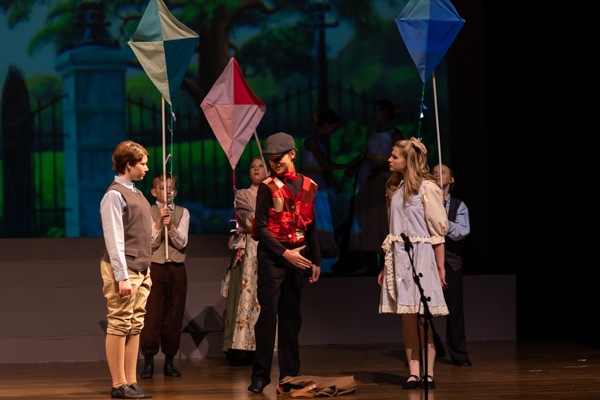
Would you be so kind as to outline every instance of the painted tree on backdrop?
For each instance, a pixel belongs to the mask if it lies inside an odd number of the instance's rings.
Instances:
[[[188,74],[180,86],[191,95],[195,103],[199,105],[233,55],[238,59],[246,76],[271,73],[276,79],[295,72],[306,74],[315,65],[309,56],[314,48],[314,30],[298,23],[311,18],[307,0],[275,0],[268,3],[262,0],[204,0],[164,1],[179,20],[197,32],[200,36],[197,54],[197,74],[195,78]],[[28,20],[35,4],[53,4],[46,17],[46,24],[31,37],[29,49],[30,55],[48,44],[54,44],[58,53],[68,49],[80,33],[81,27],[73,23],[77,18],[77,8],[80,0],[0,0],[0,11],[6,15],[9,28]],[[104,3],[107,20],[118,26],[118,35],[110,39],[112,44],[123,47],[135,30],[148,0],[114,0]],[[382,24],[380,19],[374,12],[374,0],[329,0],[333,7],[332,11],[338,19],[347,21],[359,30],[376,32]],[[231,41],[230,34],[238,27],[263,28],[239,48]],[[281,23],[274,26],[266,26],[270,18],[276,15]]]

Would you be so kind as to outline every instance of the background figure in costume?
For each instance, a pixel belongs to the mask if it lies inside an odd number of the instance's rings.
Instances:
[[[318,229],[319,243],[322,258],[321,269],[322,273],[332,273],[331,267],[337,260],[338,252],[331,215],[328,191],[328,187],[332,187],[336,195],[342,192],[342,186],[334,180],[331,170],[347,168],[358,162],[359,158],[348,164],[336,164],[331,162],[330,137],[338,128],[340,124],[340,117],[331,110],[323,110],[316,116],[316,127],[313,135],[308,137],[304,140],[303,165],[302,173],[317,183],[318,189],[315,199],[315,212]]]
[[[447,166],[442,163],[442,170],[441,179],[443,191],[444,204],[448,217],[449,227],[445,243],[445,264],[446,280],[448,287],[443,293],[450,313],[446,317],[446,346],[453,364],[463,366],[471,366],[466,348],[466,343],[463,298],[463,282],[462,261],[460,243],[470,232],[470,225],[468,208],[462,201],[450,195],[455,183],[454,172]],[[433,169],[433,173],[437,181],[440,182],[440,170],[438,164]]]
[[[271,367],[276,337],[276,332],[279,366],[279,379],[298,375],[300,368],[298,336],[302,320],[301,313],[301,299],[304,270],[313,270],[309,282],[313,283],[319,280],[321,259],[314,210],[314,198],[317,192],[317,185],[309,178],[296,173],[294,163],[297,154],[293,137],[284,133],[278,133],[268,137],[262,152],[269,158],[271,168],[274,172],[262,182],[258,189],[253,234],[259,241],[257,253],[258,263],[258,298],[261,308],[260,314],[255,326],[256,350],[252,369],[251,384],[247,389],[255,393],[261,393],[271,380]],[[309,260],[303,256],[306,242],[312,250]]]
[[[154,177],[151,193],[157,200],[151,209],[153,226],[152,231],[152,261],[151,274],[154,286],[147,303],[146,323],[141,335],[141,346],[145,359],[145,366],[141,374],[141,378],[152,378],[154,370],[153,360],[160,347],[165,356],[163,371],[165,376],[180,377],[181,373],[173,367],[173,360],[179,349],[187,291],[187,274],[185,266],[185,251],[188,241],[188,235],[190,215],[188,210],[173,203],[177,193],[176,185],[177,177],[167,173],[167,203],[165,204],[164,182],[165,178],[162,173]],[[168,230],[169,259],[166,258],[165,241],[165,226]],[[171,183],[173,190],[171,194]]]
[[[101,260],[101,271],[103,282],[103,294],[107,300],[108,320],[106,343],[107,360],[112,379],[111,398],[148,398],[152,396],[137,385],[136,370],[139,348],[140,333],[144,326],[145,307],[152,283],[149,269],[151,261],[151,218],[150,205],[144,196],[135,186],[134,181],[142,180],[148,170],[147,163],[149,154],[143,146],[131,141],[124,141],[117,146],[112,157],[113,169],[117,174],[101,200],[100,211],[105,247]]]
[[[256,200],[259,185],[266,177],[266,171],[261,158],[256,156],[251,162],[249,174],[252,184],[248,189],[237,190],[235,194],[236,202],[236,215],[239,226],[238,232],[230,237],[229,246],[232,251],[232,258],[222,283],[222,295],[227,298],[227,302],[224,319],[224,336],[222,349],[226,354],[226,358],[233,365],[245,365],[252,362],[256,345],[254,331],[254,327],[260,313],[260,307],[257,297],[257,252],[258,242],[253,239],[251,234],[253,221],[255,216]],[[240,253],[242,258],[240,262]]]
[[[351,213],[353,220],[349,245],[349,249],[353,251],[360,251],[361,266],[354,274],[359,275],[372,271],[377,271],[377,253],[380,252],[381,244],[388,233],[385,192],[386,182],[390,176],[387,161],[391,149],[396,142],[403,139],[403,134],[391,124],[391,120],[400,112],[399,108],[394,106],[392,102],[386,99],[381,99],[374,104],[373,119],[375,126],[368,134],[366,151],[356,178],[354,205]],[[351,175],[353,171],[348,169],[347,175]]]
[[[442,202],[442,190],[437,186],[426,162],[426,148],[419,140],[413,138],[396,143],[392,151],[392,156],[388,159],[390,169],[393,173],[388,182],[386,192],[388,199],[390,232],[382,246],[385,252],[385,265],[378,278],[379,283],[382,287],[380,309],[380,313],[391,313],[402,314],[404,343],[411,376],[403,386],[404,390],[420,387],[425,374],[429,376],[428,388],[434,388],[433,369],[436,351],[434,345],[432,328],[425,339],[422,327],[424,308],[421,302],[420,294],[414,281],[411,264],[400,235],[405,234],[413,244],[412,256],[416,273],[422,275],[420,281],[426,297],[430,297],[429,308],[433,316],[447,315],[448,311],[442,289],[446,287],[444,264],[444,238],[448,230],[448,221]],[[421,371],[419,362],[426,341],[428,348],[428,371]]]

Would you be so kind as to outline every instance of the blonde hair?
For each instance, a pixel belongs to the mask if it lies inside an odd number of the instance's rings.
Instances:
[[[249,164],[249,168],[251,168],[253,163],[254,163],[255,160],[260,160],[264,165],[263,158],[261,156],[257,156],[251,159]],[[265,171],[267,167],[263,165],[263,166],[265,169]]]
[[[411,194],[417,194],[424,179],[430,180],[435,183],[435,178],[430,172],[426,156],[427,150],[424,144],[412,136],[410,140],[403,140],[396,142],[395,146],[399,149],[402,155],[406,160],[406,170],[404,175],[400,172],[393,172],[386,184],[386,195],[390,198],[398,189],[402,181],[404,181],[404,201],[409,202]]]

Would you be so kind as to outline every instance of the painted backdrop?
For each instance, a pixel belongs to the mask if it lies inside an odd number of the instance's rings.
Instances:
[[[372,109],[375,100],[387,98],[404,110],[393,122],[408,137],[416,135],[422,82],[393,21],[407,0],[255,1],[229,1],[191,0],[166,3],[177,18],[200,34],[200,42],[183,83],[174,100],[176,118],[173,149],[174,173],[179,177],[177,202],[191,210],[190,234],[227,233],[231,227],[233,194],[231,168],[198,106],[232,55],[236,57],[253,91],[266,103],[267,112],[257,131],[262,141],[272,133],[282,131],[293,134],[302,150],[302,139],[313,132],[313,115],[323,108],[331,108],[343,118],[340,130],[330,138],[334,162],[344,163],[364,152],[367,132],[372,128]],[[106,2],[10,0],[0,4],[0,67],[1,91],[0,150],[0,237],[100,236],[99,201],[112,179],[111,155],[115,145],[126,138],[142,143],[150,151],[150,177],[160,169],[160,96],[126,45],[136,27],[147,2],[137,0]],[[348,216],[349,199],[353,192],[354,178],[344,178],[342,170],[335,176],[345,189],[343,194],[330,196],[333,224],[337,228]],[[437,155],[432,93],[430,82],[426,88],[425,103],[428,107],[421,132],[433,158]],[[436,70],[441,115],[442,145],[448,141],[445,61]],[[236,187],[249,187],[248,168],[250,159],[259,153],[252,140],[237,166]],[[150,199],[151,178],[137,184]]]

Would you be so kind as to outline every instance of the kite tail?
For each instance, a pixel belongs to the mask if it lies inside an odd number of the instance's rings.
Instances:
[[[236,207],[236,202],[235,195],[236,191],[235,182],[235,169],[233,169],[233,181],[234,201],[234,214],[236,225],[236,227],[234,231],[237,233],[239,232],[239,226],[237,218],[237,215],[235,211]],[[237,247],[239,261],[241,262],[242,261],[241,252],[239,246],[235,246]]]
[[[424,116],[423,110],[424,108],[424,100],[425,88],[425,84],[424,82],[422,90],[422,94],[420,102],[420,114],[418,128],[418,133],[417,137],[420,141],[422,139],[421,136],[420,132],[421,130],[421,122]]]
[[[174,121],[176,121],[175,113],[173,112],[173,108],[172,104],[169,104],[170,108],[171,118],[170,131],[171,135],[170,152],[170,173],[172,178],[173,176],[173,164],[174,144],[174,136],[173,132],[174,126]],[[171,196],[173,196],[174,187],[173,186],[173,177],[171,180],[169,191],[171,192]]]

